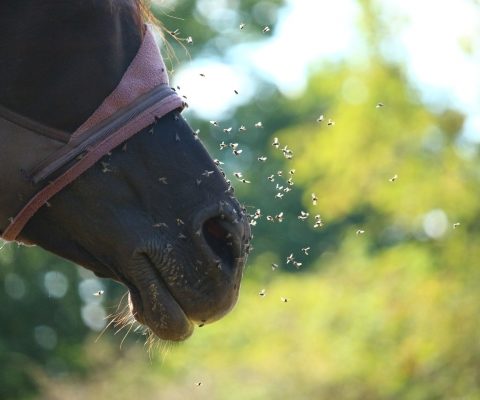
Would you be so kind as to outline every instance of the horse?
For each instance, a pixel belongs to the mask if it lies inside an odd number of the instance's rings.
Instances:
[[[236,303],[251,239],[251,232],[245,211],[233,194],[233,190],[192,129],[180,114],[183,105],[169,86],[162,58],[149,57],[153,47],[142,50],[152,38],[151,16],[142,0],[24,0],[3,0],[0,4],[0,122],[0,140],[0,232],[4,239],[35,245],[93,271],[97,276],[118,281],[128,288],[131,315],[161,339],[180,342],[191,335],[195,327],[216,321],[228,312]],[[135,107],[124,103],[114,114],[99,117],[121,88],[128,96],[150,79],[157,80],[157,72],[164,81],[135,100]],[[146,65],[154,72],[126,81]],[[18,160],[34,161],[34,169],[22,168]],[[132,110],[139,104],[144,108],[139,118]],[[143,51],[149,53],[143,59],[138,55]]]

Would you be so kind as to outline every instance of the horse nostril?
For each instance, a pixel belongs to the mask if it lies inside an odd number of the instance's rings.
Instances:
[[[238,222],[230,222],[221,217],[214,217],[206,220],[203,225],[202,229],[203,235],[207,244],[222,264],[233,266],[237,258],[243,257],[242,253],[243,249],[242,240],[242,225]]]
[[[234,206],[226,202],[221,202],[218,204],[213,203],[210,207],[200,210],[193,220],[192,229],[192,238],[199,256],[209,265],[204,272],[212,275],[216,279],[237,276],[243,269],[247,255],[246,250],[250,237],[250,227],[247,220],[243,214],[235,210]]]
[[[236,249],[239,239],[233,231],[232,226],[233,224],[219,217],[213,217],[204,222],[202,230],[204,237],[208,245],[216,256],[218,257],[222,265],[225,264],[233,267],[235,258],[239,256],[237,248]]]

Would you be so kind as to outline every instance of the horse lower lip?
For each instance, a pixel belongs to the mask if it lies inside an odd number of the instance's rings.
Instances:
[[[132,314],[137,321],[147,326],[159,337],[166,340],[180,341],[189,337],[193,331],[193,324],[187,316],[180,305],[176,300],[159,274],[152,265],[152,270],[148,271],[150,279],[138,282],[133,285],[128,285],[130,294],[129,295]]]
[[[128,303],[130,311],[132,315],[139,323],[144,324],[145,324],[145,322],[143,318],[142,303],[141,298],[136,289],[137,288],[133,288],[129,287]]]

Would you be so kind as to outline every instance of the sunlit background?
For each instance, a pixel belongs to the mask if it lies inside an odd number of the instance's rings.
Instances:
[[[124,289],[38,249],[3,243],[0,247],[0,399],[132,399],[480,399],[480,201],[480,3],[474,0],[336,0],[170,0],[153,2],[152,9],[162,23],[172,50],[162,47],[172,74],[172,83],[190,104],[185,115],[214,158],[218,158],[252,219],[255,238],[238,305],[225,319],[195,331],[193,337],[181,345],[159,344],[149,348],[137,327],[106,327],[110,315],[125,306]],[[218,145],[238,142],[239,156]],[[250,183],[241,183],[233,173],[240,172]],[[176,40],[167,33],[176,31]]]

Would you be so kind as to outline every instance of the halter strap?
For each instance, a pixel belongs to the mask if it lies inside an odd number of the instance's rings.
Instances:
[[[42,124],[25,116],[19,114],[1,105],[0,106],[0,118],[2,118],[28,130],[39,134],[52,139],[66,143],[68,143],[70,139],[71,135],[70,133],[51,127]]]
[[[160,103],[164,107],[170,102],[169,97],[176,98],[176,94],[170,86],[166,85],[161,85],[156,87],[149,92],[141,96],[134,102],[104,120],[98,125],[87,130],[83,135],[74,137],[69,141],[67,145],[61,148],[37,165],[35,169],[29,172],[32,182],[36,184],[40,182],[57,171],[66,164],[86,151],[99,143],[104,139],[111,135],[143,113],[146,112],[154,106],[158,107]]]

